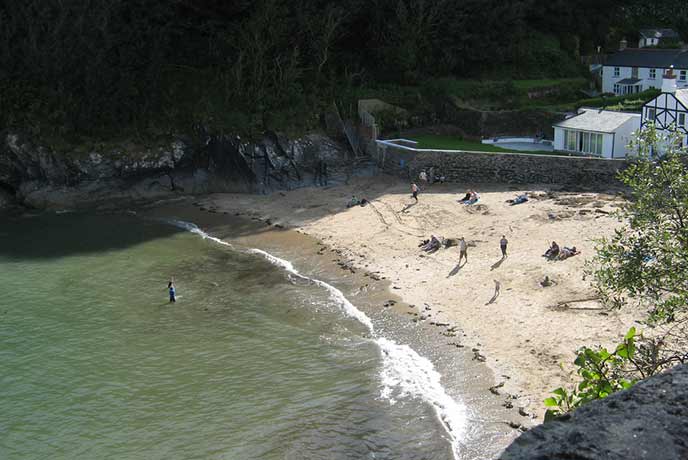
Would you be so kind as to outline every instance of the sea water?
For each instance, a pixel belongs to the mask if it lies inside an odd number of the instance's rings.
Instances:
[[[448,396],[432,363],[409,346],[385,335],[370,317],[354,305],[336,286],[301,271],[290,262],[258,248],[237,247],[201,230],[192,223],[174,219],[148,219],[133,215],[48,214],[3,220],[0,225],[0,459],[70,458],[165,459],[463,459],[462,447],[470,443],[469,414],[461,398]],[[172,277],[177,287],[177,303],[169,303],[166,287]]]

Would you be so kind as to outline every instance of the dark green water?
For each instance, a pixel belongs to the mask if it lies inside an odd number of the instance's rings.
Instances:
[[[126,215],[93,216],[68,214],[6,220],[0,222],[0,402],[0,459],[449,459],[457,448],[436,414],[445,411],[458,439],[462,437],[463,406],[443,394],[429,362],[419,361],[412,351],[381,338],[347,313],[330,289],[287,272],[259,255],[221,245],[174,226]],[[177,283],[178,303],[167,303],[166,281],[173,274]],[[428,398],[417,396],[427,389]]]

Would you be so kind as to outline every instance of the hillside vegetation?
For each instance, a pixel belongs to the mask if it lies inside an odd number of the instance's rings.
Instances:
[[[323,109],[336,101],[344,111],[350,110],[356,98],[371,88],[385,86],[430,88],[469,79],[505,82],[514,80],[576,78],[584,75],[577,59],[634,25],[634,11],[641,11],[645,20],[681,21],[681,2],[670,0],[648,14],[639,1],[571,2],[564,0],[466,0],[458,3],[448,0],[239,0],[230,2],[217,0],[7,0],[0,3],[0,128],[19,127],[35,135],[66,139],[127,137],[154,138],[175,131],[191,132],[197,126],[223,132],[258,133],[266,129],[301,130],[314,128]],[[504,86],[510,101],[529,89],[527,82]]]

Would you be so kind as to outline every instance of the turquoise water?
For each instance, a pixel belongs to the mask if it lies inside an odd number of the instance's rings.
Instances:
[[[227,247],[171,225],[127,215],[64,215],[3,220],[0,226],[0,401],[0,458],[5,459],[130,459],[451,459],[456,446],[438,416],[438,404],[448,410],[455,435],[459,435],[455,420],[462,407],[443,394],[430,370],[422,370],[420,381],[413,374],[418,363],[411,350],[374,336],[371,330],[351,315],[333,290],[306,277],[299,277],[263,257],[240,248]],[[174,275],[179,298],[175,305],[167,302],[166,283]],[[428,399],[413,396],[422,385],[431,391]]]

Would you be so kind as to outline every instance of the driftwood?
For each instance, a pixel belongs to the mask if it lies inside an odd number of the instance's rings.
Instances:
[[[574,299],[558,302],[554,305],[550,305],[548,308],[554,309],[569,310],[601,310],[604,309],[600,307],[598,308],[581,308],[569,307],[569,304],[575,303],[579,303],[598,300],[601,298],[598,296],[589,297],[580,299]]]

